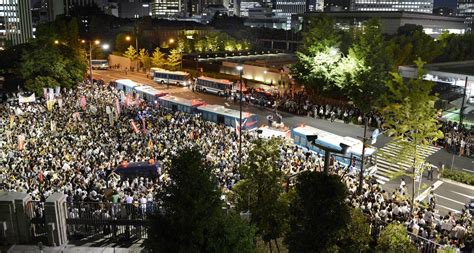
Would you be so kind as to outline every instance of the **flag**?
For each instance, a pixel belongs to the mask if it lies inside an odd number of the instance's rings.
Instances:
[[[14,124],[15,118],[15,116],[13,115],[8,116],[10,117],[10,129],[12,129]]]
[[[47,88],[43,88],[43,95],[46,101],[48,98],[48,92]]]
[[[57,98],[58,105],[61,109],[62,107],[63,101],[60,97],[58,100]]]
[[[152,139],[150,136],[148,143],[148,148],[151,150],[155,149],[154,148],[153,141],[152,143]]]
[[[50,123],[51,127],[50,125],[51,131],[51,132],[55,132],[56,128],[56,124],[52,119]]]
[[[80,103],[83,110],[87,109],[86,108],[86,100],[85,96],[81,96],[81,98]]]
[[[132,119],[131,121],[131,126],[133,130],[135,133],[139,133],[140,132],[136,124]]]
[[[52,88],[48,88],[48,100],[50,100],[54,99],[54,89]]]
[[[116,98],[115,103],[116,111],[117,115],[120,115],[121,111],[120,104],[118,98]]]
[[[38,174],[38,180],[41,184],[43,182],[44,178],[43,172],[41,170]]]
[[[47,107],[48,111],[52,111],[54,106],[55,100],[51,99],[53,100],[48,100],[47,103]]]
[[[25,147],[25,136],[23,135],[18,135],[18,150],[20,150],[20,151],[24,149]]]
[[[235,130],[237,135],[240,135],[240,120],[236,119],[235,120]]]
[[[146,125],[145,118],[144,117],[140,118],[142,119],[143,133],[146,134]]]

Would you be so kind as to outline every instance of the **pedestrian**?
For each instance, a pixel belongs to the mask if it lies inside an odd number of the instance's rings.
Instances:
[[[433,180],[433,168],[431,164],[428,164],[427,167],[427,179],[431,181]]]

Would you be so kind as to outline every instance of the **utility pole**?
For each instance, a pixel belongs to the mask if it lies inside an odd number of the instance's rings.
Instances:
[[[465,83],[465,84],[462,100],[460,111],[460,118],[459,123],[461,127],[463,124],[464,113],[465,101],[467,90],[468,80],[468,76],[466,76]]]
[[[359,180],[358,193],[360,194],[362,193],[362,189],[364,176],[364,169],[365,155],[365,151],[367,139],[367,129],[368,121],[366,116],[364,113],[364,135],[362,139],[362,150],[361,163],[359,175]]]
[[[242,95],[242,88],[243,84],[242,81],[243,70],[243,66],[239,65],[238,67],[237,65],[237,70],[239,70],[240,78],[240,85],[239,90],[240,96],[240,100],[239,119],[239,167],[241,167],[242,163]]]

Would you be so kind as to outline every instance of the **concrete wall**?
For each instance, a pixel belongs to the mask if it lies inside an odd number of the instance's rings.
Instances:
[[[25,243],[30,243],[30,220],[27,213],[27,206],[31,200],[31,198],[27,193],[7,192],[0,191],[0,243],[10,244]]]
[[[272,68],[262,66],[258,66],[243,64],[243,79],[251,80],[263,83],[268,84],[278,85],[281,80],[286,83],[288,83],[288,73],[285,72],[281,73],[280,70]],[[221,73],[239,76],[239,72],[236,68],[239,63],[229,62],[223,62],[220,73]]]
[[[131,63],[130,59],[127,58],[122,56],[112,55],[112,54],[108,56],[109,66],[113,69],[115,65],[119,65],[119,70],[123,70],[128,69],[129,71],[131,66],[136,67],[137,62]]]

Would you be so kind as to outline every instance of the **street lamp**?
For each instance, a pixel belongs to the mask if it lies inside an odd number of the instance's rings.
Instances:
[[[138,49],[138,36],[135,36],[135,47],[137,51]],[[126,41],[131,41],[132,40],[131,36],[126,36]]]
[[[176,41],[172,38],[169,39],[169,44],[172,44]]]
[[[54,44],[58,45],[56,44],[59,44],[59,40],[55,40],[54,43]]]
[[[241,65],[239,65],[235,68],[239,71],[240,79],[240,83],[239,87],[240,95],[240,100],[239,119],[239,167],[241,167],[242,161],[242,90],[243,82],[242,84],[243,66]]]
[[[97,46],[101,45],[100,44],[100,40],[93,40],[95,41],[89,40],[83,40],[85,39],[81,40],[81,43],[85,44],[87,41],[89,44],[89,67],[90,81],[91,85],[93,83],[92,66],[92,48],[93,44]],[[104,50],[108,50],[109,49],[109,45],[107,44],[102,45],[102,47]]]

